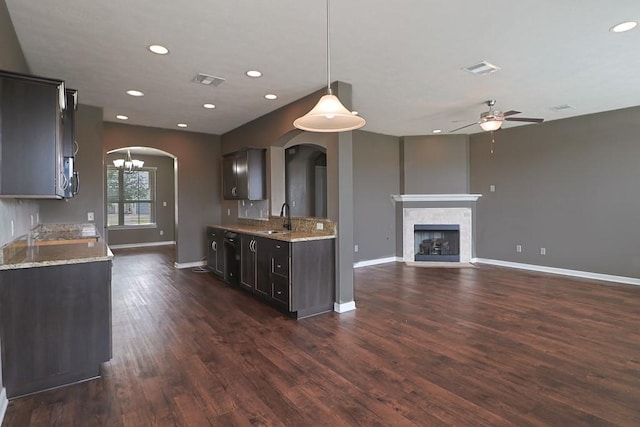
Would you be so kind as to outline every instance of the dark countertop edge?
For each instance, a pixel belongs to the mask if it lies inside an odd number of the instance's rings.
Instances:
[[[271,234],[264,233],[265,229],[244,225],[207,225],[211,227],[245,234],[249,234],[257,237],[261,237],[288,242],[298,242],[328,239],[335,239],[337,235],[331,234],[326,234],[307,232],[294,231],[290,232]]]

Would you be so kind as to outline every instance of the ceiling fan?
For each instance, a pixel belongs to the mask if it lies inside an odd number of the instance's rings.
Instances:
[[[496,100],[488,100],[484,103],[489,107],[488,111],[481,113],[479,121],[451,130],[450,133],[455,132],[468,127],[478,124],[485,131],[495,131],[501,128],[504,121],[515,121],[535,123],[540,123],[545,120],[541,118],[510,117],[522,113],[519,111],[512,110],[505,112],[501,112],[492,108],[496,104]]]

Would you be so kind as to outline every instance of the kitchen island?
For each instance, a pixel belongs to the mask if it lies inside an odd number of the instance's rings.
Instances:
[[[54,232],[46,233],[48,245],[39,245],[38,236],[26,236],[11,243],[3,248],[0,263],[0,335],[2,343],[2,376],[8,397],[12,398],[97,377],[100,373],[100,364],[111,359],[111,271],[113,255],[108,246],[95,234],[91,237],[74,234],[68,230],[60,234],[57,243]],[[88,241],[78,242],[80,238]]]
[[[292,230],[283,229],[281,219],[275,218],[267,222],[248,221],[230,225],[213,225],[206,228],[209,246],[208,263],[209,270],[228,283],[251,293],[295,318],[304,318],[333,310],[335,298],[335,226],[328,220],[312,219],[306,222],[298,218],[294,219]]]

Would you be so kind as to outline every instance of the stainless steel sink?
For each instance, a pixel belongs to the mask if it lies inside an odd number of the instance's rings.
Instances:
[[[271,235],[272,234],[283,234],[290,233],[290,231],[288,230],[265,230],[263,231],[259,231],[259,233]]]

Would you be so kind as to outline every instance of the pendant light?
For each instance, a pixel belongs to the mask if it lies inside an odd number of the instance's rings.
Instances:
[[[337,132],[353,130],[360,128],[365,125],[366,121],[361,117],[347,109],[340,101],[336,95],[332,95],[330,73],[330,38],[329,34],[330,30],[330,0],[326,0],[327,8],[327,94],[321,97],[317,104],[305,115],[295,120],[293,124],[296,128],[307,131],[316,132]]]

